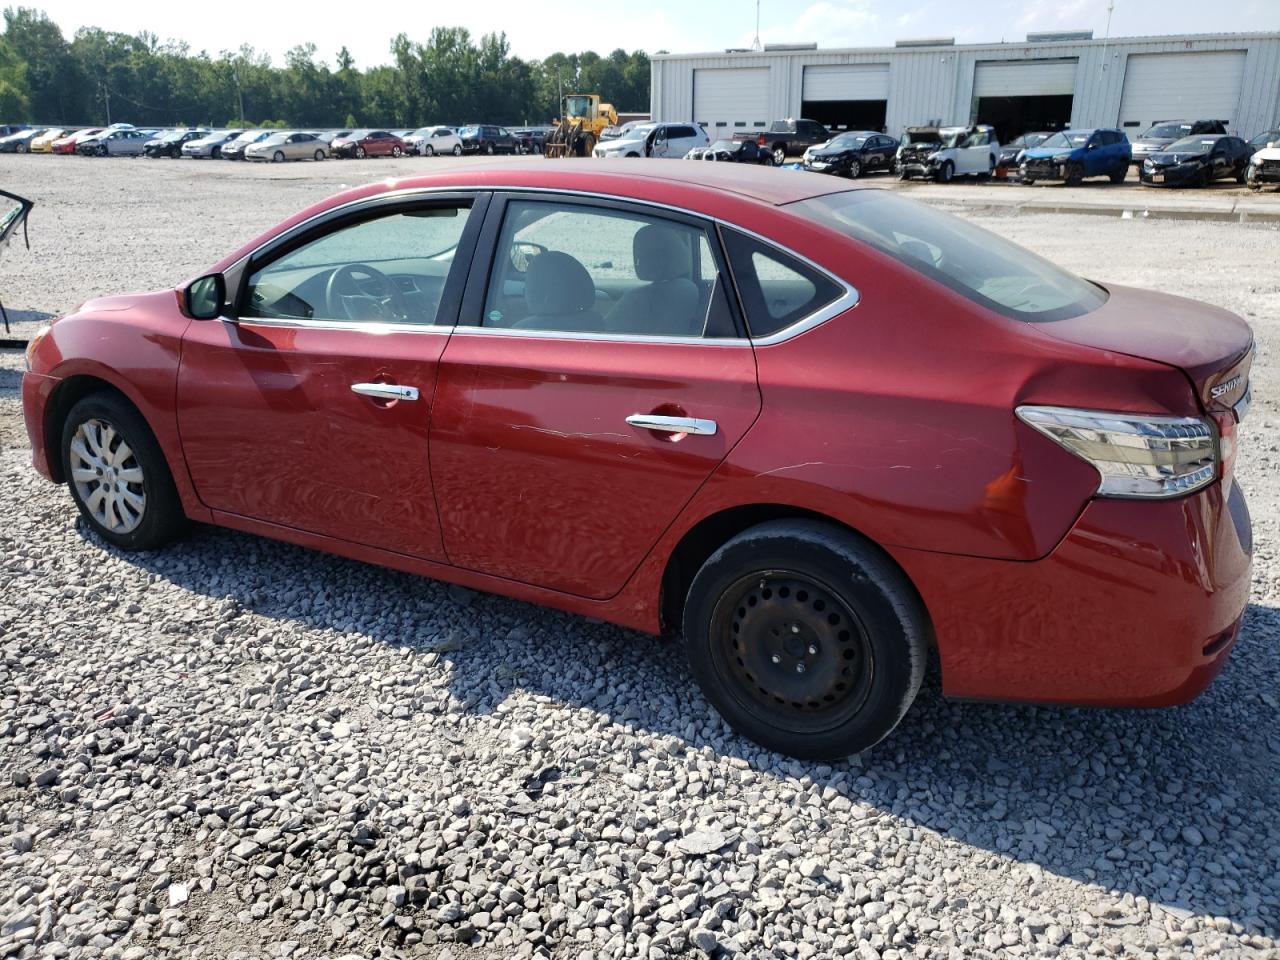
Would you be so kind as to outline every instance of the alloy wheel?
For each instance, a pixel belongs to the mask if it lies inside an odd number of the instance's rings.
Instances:
[[[874,674],[874,663],[869,639],[861,621],[838,594],[809,575],[791,571],[776,570],[747,574],[724,592],[712,615],[711,634],[715,642],[717,667],[742,707],[760,720],[795,733],[813,733],[835,728],[857,714],[866,701]]]
[[[103,419],[93,418],[83,422],[78,426],[70,445],[70,478],[80,499],[92,517],[105,529],[122,534],[130,533],[140,525],[145,515],[147,500],[143,471],[131,447],[113,425]]]

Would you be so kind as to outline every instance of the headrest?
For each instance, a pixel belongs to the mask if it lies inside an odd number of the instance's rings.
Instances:
[[[567,315],[585,311],[595,305],[595,290],[593,282],[586,268],[572,256],[558,251],[547,251],[532,258],[528,264],[525,280],[525,301],[531,315]]]
[[[664,225],[650,224],[638,229],[633,240],[633,255],[636,274],[639,279],[647,281],[664,281],[688,275],[690,267],[688,246],[678,231]]]

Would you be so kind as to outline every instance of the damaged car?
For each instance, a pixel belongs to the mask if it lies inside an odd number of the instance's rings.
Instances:
[[[918,177],[944,183],[960,176],[990,177],[996,169],[1000,147],[994,128],[988,125],[971,125],[967,126],[908,128],[895,162],[895,169],[901,179],[906,180]]]
[[[1150,155],[1144,161],[1140,171],[1140,180],[1144,185],[1167,186],[1205,187],[1220,179],[1234,179],[1240,184],[1245,184],[1250,158],[1254,151],[1242,138],[1221,135],[1187,137],[1173,143],[1164,151]]]
[[[1131,153],[1131,145],[1123,132],[1116,128],[1067,130],[1053,134],[1036,147],[1024,150],[1019,168],[1020,180],[1029,185],[1039,181],[1056,181],[1071,186],[1078,185],[1086,178],[1106,176],[1113,183],[1121,183],[1127,175]]]
[[[872,131],[841,133],[827,143],[807,150],[804,159],[804,169],[809,171],[844,176],[855,179],[867,172],[890,170],[899,144],[894,138]]]
[[[1246,174],[1246,182],[1251,190],[1258,191],[1265,185],[1280,185],[1280,131],[1273,131],[1268,134],[1271,138],[1258,147],[1250,158]]]

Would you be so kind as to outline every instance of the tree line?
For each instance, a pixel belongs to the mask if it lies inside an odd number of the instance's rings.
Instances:
[[[474,37],[463,27],[435,27],[423,43],[400,33],[390,43],[388,64],[359,68],[344,45],[329,64],[310,42],[289,49],[281,66],[248,44],[214,56],[144,31],[134,35],[83,27],[69,40],[42,10],[12,6],[4,11],[4,33],[0,37],[0,122],[107,124],[124,120],[138,125],[260,125],[309,127],[372,126],[407,128],[432,123],[546,124],[559,113],[560,92],[599,93],[620,111],[648,111],[650,64],[644,51],[556,53],[540,61],[513,57],[505,32]]]

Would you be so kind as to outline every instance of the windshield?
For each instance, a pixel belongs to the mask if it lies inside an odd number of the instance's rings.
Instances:
[[[710,148],[711,152],[726,151],[732,152],[742,149],[743,143],[725,139],[714,141]]]
[[[268,136],[261,141],[264,145],[281,143],[285,141],[288,135],[283,133],[276,133]]]
[[[864,135],[842,135],[835,138],[829,142],[828,146],[849,149],[857,148],[864,144],[868,138]]]
[[[906,132],[903,142],[906,144],[922,144],[935,143],[939,142],[940,138],[938,131],[934,130],[909,132]]]
[[[1177,153],[1205,154],[1211,150],[1217,141],[1213,138],[1195,137],[1186,137],[1171,144],[1165,148],[1166,152]]]
[[[1066,147],[1073,148],[1084,146],[1089,140],[1090,132],[1065,131],[1053,134],[1042,141],[1039,145],[1046,148],[1057,147]]]
[[[656,124],[642,124],[625,131],[622,138],[625,139],[641,139],[647,137],[649,133],[653,132],[657,126]]]
[[[175,142],[181,139],[187,135],[187,131],[175,131],[163,134],[160,138],[163,142]]]
[[[1175,139],[1184,137],[1191,132],[1191,124],[1168,123],[1155,125],[1143,134],[1143,138],[1156,139]]]
[[[1043,144],[1048,137],[1048,135],[1041,133],[1027,134],[1014,139],[1009,146],[1013,147],[1032,148]]]
[[[564,99],[564,115],[575,117],[587,117],[591,115],[591,97],[585,96],[566,96]]]
[[[962,219],[887,191],[866,189],[818,197],[792,204],[788,209],[877,249],[978,304],[1015,319],[1037,323],[1084,315],[1106,302],[1106,291],[1012,243]]]
[[[1258,147],[1263,147],[1272,142],[1280,141],[1280,130],[1271,130],[1258,135],[1249,141],[1251,146]]]

